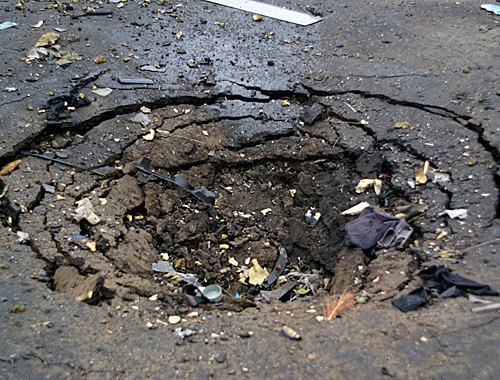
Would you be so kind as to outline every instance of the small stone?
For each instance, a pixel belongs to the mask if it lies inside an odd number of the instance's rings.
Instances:
[[[471,159],[467,161],[468,166],[473,166],[477,164],[479,162],[475,159]]]
[[[99,56],[95,58],[94,61],[97,65],[98,64],[106,62],[106,58],[103,57],[103,56]]]
[[[152,295],[152,296],[148,298],[148,300],[153,301],[159,300],[158,299],[158,294],[156,294]]]
[[[181,317],[179,316],[173,315],[168,317],[168,323],[172,325],[178,324],[181,320]]]
[[[317,356],[316,353],[311,353],[307,355],[307,358],[310,360],[315,360]]]
[[[12,313],[20,313],[25,311],[26,310],[26,306],[15,306],[11,308],[10,308],[9,312]]]
[[[215,360],[219,363],[223,363],[225,362],[227,358],[227,354],[225,353],[220,353],[215,356]]]

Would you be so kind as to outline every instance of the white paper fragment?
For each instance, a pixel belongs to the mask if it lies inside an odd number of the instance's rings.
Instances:
[[[18,242],[22,244],[27,243],[29,240],[29,234],[25,232],[19,231],[16,233],[18,237]]]
[[[487,304],[491,304],[492,302],[488,300],[482,299],[473,295],[469,295],[469,301],[473,303],[480,303]]]
[[[493,310],[499,310],[500,308],[500,303],[495,303],[497,304],[492,304],[475,308],[472,309],[472,312],[479,312]]]
[[[341,215],[353,215],[360,214],[365,208],[370,207],[370,204],[367,202],[362,202],[358,204],[342,212],[341,211]]]
[[[39,20],[36,24],[32,25],[31,26],[31,27],[36,28],[38,28],[42,26],[44,22],[43,20]]]
[[[198,287],[202,286],[198,283],[196,275],[192,274],[181,273],[176,271],[169,262],[165,261],[160,261],[156,263],[152,263],[152,268],[154,272],[170,273],[176,275],[183,281],[189,284],[192,284]]]
[[[18,25],[18,24],[14,22],[10,22],[6,21],[8,22],[4,22],[0,24],[0,30],[2,30],[10,28]]]
[[[306,26],[322,20],[322,18],[315,17],[307,14],[256,1],[248,0],[205,0],[205,1],[229,7],[260,15],[265,16],[300,25]]]
[[[451,218],[454,219],[456,218],[461,219],[466,219],[467,217],[467,209],[456,209],[452,210],[445,210],[445,212],[441,214],[440,215],[440,216],[446,214]]]
[[[100,89],[92,90],[93,93],[102,97],[105,97],[111,94],[113,90],[110,88],[98,88]]]
[[[95,225],[100,222],[99,215],[95,214],[94,209],[92,204],[88,198],[84,198],[76,202],[78,206],[75,210],[75,214],[74,217],[77,222],[79,222],[83,219],[86,219],[90,224]]]

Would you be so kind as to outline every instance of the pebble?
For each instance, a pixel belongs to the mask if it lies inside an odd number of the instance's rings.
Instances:
[[[227,354],[225,353],[221,353],[216,355],[215,360],[219,363],[223,363],[225,362],[227,358]]]
[[[181,320],[181,317],[179,316],[173,315],[168,317],[168,323],[172,325],[178,324]]]

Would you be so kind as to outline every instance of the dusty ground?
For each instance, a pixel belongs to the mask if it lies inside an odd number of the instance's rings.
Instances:
[[[247,13],[203,2],[0,2],[2,21],[18,22],[19,26],[2,30],[0,93],[0,159],[3,166],[15,163],[1,177],[2,205],[1,308],[2,342],[0,360],[1,378],[338,378],[497,378],[499,311],[476,313],[467,297],[432,299],[428,306],[403,314],[389,302],[419,286],[418,269],[433,264],[444,265],[464,276],[500,289],[498,277],[500,156],[499,17],[480,9],[480,2],[357,2],[309,1],[273,3],[326,17],[308,28],[266,18],[258,23]],[[401,205],[419,205],[420,211],[408,218],[415,231],[405,249],[380,250],[371,258],[357,248],[343,247],[345,224],[357,217],[339,214],[362,200],[394,216]],[[289,253],[284,274],[303,273],[296,290],[310,291],[287,302],[261,300],[251,287],[238,281],[252,258],[271,272],[281,246]],[[151,264],[168,258],[180,273],[194,273],[202,284],[217,283],[226,290],[221,305],[188,306],[177,279],[153,272]],[[214,208],[186,195],[174,185],[155,181],[133,167],[145,157],[152,159],[150,169],[167,176],[180,175],[194,186],[203,186],[216,194]],[[346,287],[357,290],[357,303],[333,321],[318,321],[327,298]],[[363,177],[382,180],[382,192],[356,193],[355,186]],[[34,57],[32,49],[41,35],[62,27],[59,37]],[[414,185],[414,172],[427,161],[431,164],[427,184]],[[96,215],[79,220],[77,208],[80,201],[88,199]],[[290,340],[280,332],[284,323],[300,333],[302,340]],[[450,219],[443,210],[467,208],[467,219]],[[95,171],[84,171],[56,162],[25,155],[32,152]],[[120,78],[152,79],[152,84],[122,85]],[[81,16],[89,6],[112,15]],[[79,235],[96,244],[96,250],[75,243]],[[180,324],[168,324],[168,316],[181,316]],[[106,97],[92,91],[107,88],[113,91]]]

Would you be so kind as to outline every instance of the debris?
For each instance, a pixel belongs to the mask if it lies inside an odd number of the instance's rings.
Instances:
[[[466,219],[468,214],[468,213],[467,209],[455,209],[453,210],[446,210],[442,213],[437,216],[441,216],[446,214],[449,217],[453,219],[457,218],[462,219]]]
[[[265,279],[269,277],[269,273],[267,269],[261,267],[256,258],[255,258],[251,261],[253,265],[248,271],[248,274],[249,278],[248,282],[252,285],[261,285],[264,281]]]
[[[131,165],[135,167],[141,171],[147,174],[154,176],[159,179],[165,181],[172,183],[182,188],[188,192],[192,196],[210,206],[212,206],[216,196],[213,192],[207,190],[204,186],[194,187],[188,183],[181,177],[177,175],[171,178],[160,174],[155,172],[150,171],[147,169],[151,163],[151,159],[144,157],[139,165],[133,164]]]
[[[94,174],[101,176],[105,176],[105,174],[100,173],[91,169],[87,169],[64,161],[49,157],[46,156],[33,153],[27,153],[26,155],[43,159],[51,161],[60,164],[74,168],[84,171],[87,171]]]
[[[0,199],[1,199],[7,194],[9,187],[8,183],[7,185],[5,185],[1,193],[0,194]]]
[[[424,213],[428,210],[428,206],[425,204],[407,204],[409,205],[404,205],[398,206],[394,209],[396,210],[400,213],[406,215],[403,217],[408,218],[413,218]],[[401,215],[397,215],[398,217]]]
[[[181,317],[176,315],[172,315],[168,317],[168,323],[172,325],[178,324],[181,320]]]
[[[232,257],[229,257],[228,262],[230,264],[234,266],[238,266],[239,265],[237,261]]]
[[[166,68],[158,68],[152,65],[145,65],[138,67],[138,70],[144,71],[157,72],[162,73],[166,72]]]
[[[153,129],[149,129],[149,133],[145,135],[142,136],[143,140],[150,141],[152,141],[154,139],[155,135],[155,130]]]
[[[78,206],[75,210],[75,214],[74,217],[77,222],[79,222],[83,219],[86,219],[90,224],[95,225],[100,222],[100,218],[95,212],[92,204],[88,198],[84,198],[76,202]]]
[[[376,195],[380,195],[381,192],[382,182],[380,179],[364,179],[360,180],[355,190],[358,193],[362,193],[368,189],[368,188],[373,186],[375,191]]]
[[[440,292],[439,298],[462,296],[467,291],[476,295],[486,295],[499,296],[498,292],[492,289],[487,285],[481,284],[463,277],[452,273],[448,269],[443,266],[435,266],[435,265],[422,269],[417,275],[425,281],[425,287],[429,289],[435,289]],[[427,302],[428,291],[423,287],[420,287],[392,302],[395,307],[404,312],[413,310]]]
[[[227,358],[227,354],[225,353],[220,353],[215,356],[215,360],[219,363],[223,363],[225,362]]]
[[[102,56],[99,56],[95,58],[94,61],[97,64],[104,63],[106,62],[106,58]]]
[[[499,310],[500,308],[500,303],[495,303],[497,304],[492,304],[475,308],[472,309],[472,312],[478,312],[494,310]]]
[[[316,225],[321,217],[321,213],[318,212],[314,212],[315,210],[314,208],[309,208],[306,213],[305,216],[306,221],[311,225]],[[314,215],[313,216],[313,211],[314,213]]]
[[[392,304],[402,312],[407,312],[415,309],[423,305],[427,302],[428,292],[422,287],[413,290],[407,295],[402,296],[398,299],[392,301]]]
[[[490,4],[483,4],[482,3],[481,8],[487,11],[491,12],[495,14],[500,15],[500,5]]]
[[[18,230],[16,234],[18,237],[18,241],[21,245],[22,244],[29,242],[29,234],[25,232],[19,231]]]
[[[100,89],[92,90],[93,93],[102,97],[105,97],[111,94],[113,90],[110,88],[98,88]]]
[[[381,374],[385,376],[387,376],[394,377],[395,375],[390,373],[386,367],[381,367]]]
[[[14,22],[10,22],[6,21],[8,22],[4,22],[0,24],[0,30],[2,30],[17,26],[19,24]]]
[[[47,32],[40,37],[35,44],[35,48],[38,47],[52,46],[53,45],[57,42],[60,36],[58,33],[52,32]]]
[[[201,303],[205,303],[206,299],[203,295],[201,291],[195,286],[191,284],[189,284],[183,287],[183,294],[187,300],[190,305],[190,306],[194,307]]]
[[[67,29],[63,28],[55,27],[57,28],[54,28],[55,31],[59,33],[62,33],[67,31]]]
[[[415,184],[417,185],[421,185],[426,184],[428,180],[427,176],[429,169],[430,164],[429,161],[425,161],[424,166],[424,168],[415,168]]]
[[[318,103],[316,103],[309,107],[304,107],[302,111],[301,110],[300,118],[305,124],[310,125],[311,125],[322,117],[324,110],[323,106]]]
[[[152,269],[156,272],[168,273],[173,274],[177,276],[183,281],[189,284],[195,285],[196,287],[200,286],[197,280],[197,279],[196,275],[192,274],[188,274],[182,273],[175,271],[175,270],[169,262],[165,261],[160,261],[156,263],[152,263]]]
[[[196,330],[190,329],[185,329],[181,327],[179,327],[175,329],[175,332],[178,337],[182,339],[186,339],[185,338],[196,334],[197,332]],[[155,321],[160,322],[164,323],[164,322],[157,320]]]
[[[285,268],[287,261],[288,258],[287,253],[284,247],[280,246],[278,252],[279,250],[279,256],[277,260],[273,270],[271,274],[261,283],[262,287],[266,289],[270,287],[279,277],[283,272]]]
[[[96,252],[96,242],[92,241],[81,235],[72,232],[71,236],[71,240],[79,245],[83,248],[87,248],[88,249],[92,252]]]
[[[42,26],[44,22],[43,20],[39,20],[35,25],[31,25],[31,27],[36,28],[38,28]]]
[[[148,115],[145,114],[141,112],[130,119],[132,122],[139,123],[143,126],[145,127],[149,125],[151,122]]]
[[[364,250],[368,250],[372,255],[376,249],[393,247],[396,246],[402,247],[413,232],[412,227],[408,225],[405,219],[395,217],[382,213],[373,212],[373,208],[365,208],[358,218],[346,224],[345,229],[346,234],[345,243],[346,246],[355,245],[360,247]]]
[[[10,314],[11,313],[20,313],[25,311],[26,310],[26,306],[15,306],[9,309]]]
[[[280,300],[286,296],[297,284],[299,282],[295,281],[289,280],[286,283],[279,288],[272,291],[262,291],[259,293],[263,296],[268,299],[276,299]]]
[[[253,14],[252,17],[254,21],[262,21],[263,17],[261,15],[257,14]]]
[[[409,127],[409,123],[406,121],[402,122],[396,122],[393,126],[394,129],[407,129]]]
[[[301,336],[295,331],[289,327],[285,325],[284,324],[281,330],[286,337],[293,340],[301,340]]]
[[[255,14],[261,15],[280,20],[305,26],[315,23],[322,20],[322,18],[315,17],[307,14],[271,5],[256,1],[248,0],[243,1],[237,0],[204,0],[209,2],[241,10]]]
[[[206,287],[205,288],[202,292],[203,296],[211,302],[217,303],[221,301],[222,299],[222,290],[219,285],[214,284]]]
[[[79,15],[72,15],[71,17],[72,19],[76,19],[81,17],[92,16],[112,16],[114,12],[110,11],[96,11],[91,8],[89,9],[92,10]]]
[[[143,84],[144,85],[153,85],[154,83],[154,81],[150,79],[144,78],[138,78],[118,77],[118,82],[122,84],[126,84],[139,85]]]
[[[358,204],[342,212],[341,211],[341,215],[356,215],[361,213],[365,208],[370,207],[370,204],[367,202],[362,202]]]
[[[145,114],[147,114],[151,113],[151,109],[147,107],[143,106],[140,109],[141,112]]]
[[[13,161],[7,164],[0,169],[0,176],[2,176],[11,172],[26,158],[22,158]]]
[[[52,185],[49,185],[44,183],[43,185],[42,183],[42,187],[46,193],[53,194],[55,193],[56,189],[56,187]]]
[[[333,298],[333,302],[328,299],[326,301],[326,306],[322,304],[324,317],[327,320],[332,320],[344,310],[350,307],[356,302],[354,296],[356,292],[355,290],[349,291],[348,292],[346,287],[343,292],[337,300],[336,295],[334,291]]]

